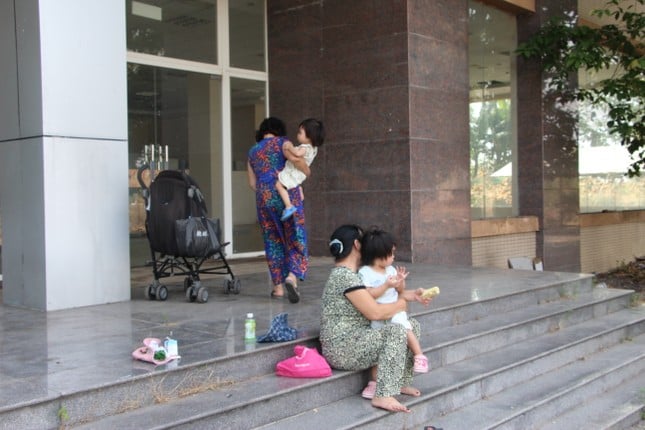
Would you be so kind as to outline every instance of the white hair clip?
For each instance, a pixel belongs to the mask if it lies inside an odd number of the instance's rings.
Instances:
[[[329,244],[330,249],[332,245],[337,244],[338,244],[340,249],[339,249],[338,253],[339,255],[342,254],[344,247],[343,248],[343,243],[338,239],[333,239]]]

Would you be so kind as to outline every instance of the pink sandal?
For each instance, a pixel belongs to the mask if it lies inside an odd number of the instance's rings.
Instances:
[[[374,381],[369,381],[367,385],[363,390],[361,394],[362,397],[366,399],[371,399],[375,396],[376,386],[376,382]]]
[[[417,373],[426,373],[429,371],[429,367],[428,360],[426,356],[422,354],[419,354],[414,356],[414,364],[413,371]]]

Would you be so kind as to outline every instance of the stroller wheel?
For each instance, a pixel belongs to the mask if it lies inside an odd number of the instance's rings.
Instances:
[[[208,295],[209,297],[208,290],[204,287],[200,287],[197,292],[197,300],[202,303],[206,303],[208,300]]]
[[[237,278],[233,281],[231,289],[234,294],[239,294],[241,289],[241,282],[239,278]]]
[[[166,287],[162,285],[163,286],[159,286],[156,296],[158,300],[163,301],[164,301],[167,299],[168,295],[168,291]]]
[[[190,288],[193,283],[193,281],[191,277],[186,277],[184,280],[184,291],[186,291]]]
[[[144,294],[146,299],[149,300],[154,300],[156,296],[156,289],[153,283],[145,289]]]
[[[226,279],[224,282],[224,290],[225,294],[229,294],[231,293],[235,294],[239,294],[241,287],[241,283],[238,277],[235,279]]]
[[[197,296],[195,293],[195,288],[192,286],[191,286],[186,289],[186,297],[187,301],[192,302],[193,302],[196,300]]]

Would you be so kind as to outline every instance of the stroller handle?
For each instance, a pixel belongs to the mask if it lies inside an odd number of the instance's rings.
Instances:
[[[137,171],[137,180],[143,190],[148,190],[149,187],[144,183],[142,175],[145,170],[150,170],[150,167],[148,163],[145,163],[139,167]]]

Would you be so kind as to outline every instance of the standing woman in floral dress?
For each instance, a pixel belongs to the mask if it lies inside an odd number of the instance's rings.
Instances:
[[[247,172],[250,187],[255,191],[257,215],[262,232],[267,263],[273,285],[271,297],[282,298],[286,295],[291,303],[297,303],[300,298],[296,280],[305,278],[308,265],[308,252],[304,213],[302,202],[303,198],[302,189],[299,187],[289,190],[290,200],[297,209],[293,216],[283,222],[280,218],[285,206],[275,186],[279,171],[283,170],[287,157],[308,176],[311,172],[303,159],[291,156],[288,151],[283,152],[283,146],[288,140],[284,123],[278,118],[270,117],[263,120],[256,134],[256,143],[248,152]]]

